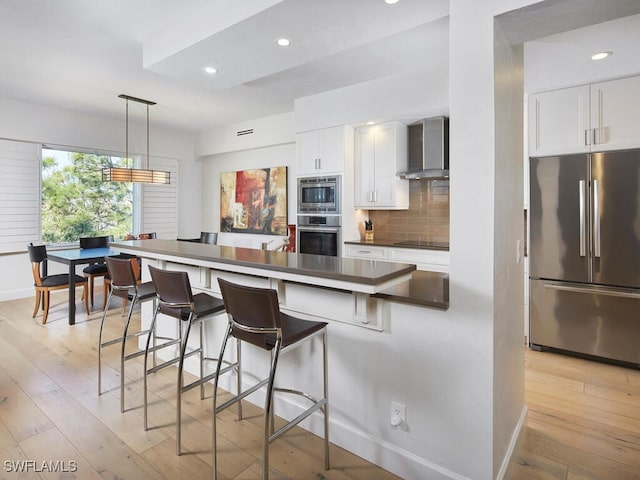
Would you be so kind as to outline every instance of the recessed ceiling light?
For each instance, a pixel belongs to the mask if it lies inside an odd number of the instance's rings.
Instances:
[[[399,0],[385,0],[385,3],[390,5],[398,3]]]
[[[373,121],[368,121],[367,120],[366,125],[373,125],[376,123]]]
[[[606,58],[612,55],[612,52],[608,51],[603,51],[605,52],[599,52],[592,55],[591,58],[593,60],[601,60]]]
[[[209,66],[208,66],[204,68],[205,73],[209,74],[213,74],[217,73],[217,69],[213,67]]]
[[[280,38],[276,40],[276,43],[280,46],[285,47],[290,45],[290,40],[286,38]]]

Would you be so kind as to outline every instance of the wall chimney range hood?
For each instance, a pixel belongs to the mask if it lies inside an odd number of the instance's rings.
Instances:
[[[408,126],[408,170],[399,174],[400,178],[409,179],[418,179],[441,180],[449,178],[449,133],[448,128],[449,118],[442,116],[426,118],[416,124]]]

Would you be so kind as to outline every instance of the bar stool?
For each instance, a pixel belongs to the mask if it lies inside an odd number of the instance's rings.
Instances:
[[[229,323],[218,358],[223,358],[226,345],[229,337],[235,337],[238,345],[244,341],[271,352],[271,362],[269,376],[246,390],[216,407],[218,380],[217,374],[214,383],[212,434],[213,450],[213,479],[217,479],[216,417],[218,413],[264,386],[267,386],[264,411],[263,460],[262,476],[263,480],[268,479],[269,467],[269,443],[309,416],[318,409],[324,413],[324,439],[325,469],[329,469],[328,408],[327,345],[326,322],[306,321],[280,312],[277,293],[275,290],[238,285],[222,279],[218,279]],[[274,387],[274,379],[280,353],[294,348],[304,341],[317,335],[322,335],[323,367],[323,398],[317,400],[307,393],[295,390]],[[273,392],[299,395],[311,402],[311,406],[293,420],[274,432]],[[238,365],[238,378],[241,373],[241,365]]]
[[[157,303],[150,328],[154,331],[158,314],[161,313],[179,320],[178,329],[178,339],[150,348],[150,337],[147,338],[144,360],[144,430],[148,429],[147,375],[178,362],[177,387],[176,439],[176,454],[181,455],[181,402],[182,394],[191,389],[200,386],[200,397],[204,400],[204,384],[209,381],[215,376],[237,369],[238,363],[222,362],[228,365],[223,369],[217,368],[216,372],[208,375],[204,374],[204,360],[213,361],[220,365],[217,358],[209,358],[204,355],[203,338],[204,334],[203,321],[225,311],[223,301],[205,293],[193,294],[187,272],[164,270],[149,266],[150,273],[157,296]],[[180,344],[178,355],[173,358],[151,368],[147,370],[147,363],[148,353],[175,344]],[[199,378],[190,384],[184,385],[184,359],[199,353],[200,373]],[[188,340],[192,324],[199,323],[200,340],[198,348],[187,351]]]
[[[130,322],[135,304],[149,300],[155,300],[156,294],[152,282],[137,283],[139,266],[135,258],[129,259],[110,257],[105,257],[106,264],[111,283],[111,287],[102,317],[99,334],[98,357],[98,392],[101,396],[101,365],[102,349],[108,346],[121,343],[120,372],[121,412],[124,412],[125,391],[124,387],[125,371],[125,361],[144,355],[144,349],[128,355],[125,354],[126,340],[147,334],[152,335],[151,329],[129,333]],[[124,301],[129,300],[130,304],[122,336],[103,342],[103,332],[108,310],[111,300],[114,296],[120,298]]]

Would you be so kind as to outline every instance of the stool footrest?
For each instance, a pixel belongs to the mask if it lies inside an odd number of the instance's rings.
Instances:
[[[203,384],[215,378],[216,374],[215,372],[210,374],[189,384],[182,387],[181,392],[183,393],[193,388]],[[221,375],[230,371],[237,367],[237,363],[229,364],[226,368],[221,369],[220,374]],[[210,360],[218,360],[216,359],[210,359],[210,358],[206,360]]]
[[[323,398],[323,399],[315,403],[305,411],[282,427],[274,433],[268,437],[268,441],[270,442],[276,439],[290,429],[295,426],[303,420],[308,417],[317,410],[325,406],[327,402],[327,400]],[[303,396],[308,397],[304,393]],[[301,392],[295,392],[298,393],[303,393]]]
[[[223,403],[215,408],[215,412],[216,414],[220,412],[249,395],[253,393],[263,386],[267,384],[270,378],[265,378],[265,379],[256,384],[247,390],[243,391],[238,395],[234,397]]]

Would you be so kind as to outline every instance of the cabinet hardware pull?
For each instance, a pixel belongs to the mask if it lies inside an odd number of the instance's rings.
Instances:
[[[593,233],[594,237],[593,244],[594,242],[594,254],[597,259],[601,256],[601,250],[600,233],[601,229],[600,220],[599,192],[598,180],[593,180],[593,217],[594,229]]]
[[[586,182],[583,180],[579,180],[579,227],[580,231],[579,246],[579,255],[583,258],[586,254],[586,203],[585,188]]]

